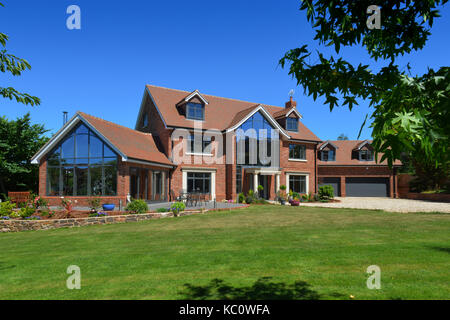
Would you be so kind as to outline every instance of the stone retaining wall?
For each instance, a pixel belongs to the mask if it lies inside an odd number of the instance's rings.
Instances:
[[[173,217],[173,213],[169,212],[163,213],[155,213],[135,214],[100,217],[77,218],[65,219],[41,220],[0,220],[0,233],[7,232],[15,232],[37,230],[43,230],[68,227],[75,227],[91,225],[110,224],[129,222],[134,222],[160,218]],[[181,216],[190,215],[202,212],[203,211],[185,211],[178,214]],[[212,210],[203,210],[204,213],[208,211],[228,211],[232,209],[216,209]],[[248,207],[247,204],[239,207],[233,208],[236,209]]]

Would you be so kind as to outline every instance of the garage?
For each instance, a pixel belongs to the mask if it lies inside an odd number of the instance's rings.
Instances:
[[[334,196],[340,196],[340,178],[338,177],[324,177],[320,179],[319,187],[325,185],[330,185],[333,187],[334,191]]]
[[[351,178],[346,178],[346,196],[351,197],[389,197],[389,178],[380,178],[358,177],[353,177]]]

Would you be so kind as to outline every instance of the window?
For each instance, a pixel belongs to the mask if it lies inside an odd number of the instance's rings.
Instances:
[[[196,103],[187,103],[186,108],[187,119],[198,120],[204,120],[204,108],[202,104]]]
[[[371,150],[360,150],[359,155],[359,160],[362,161],[373,161],[373,154]]]
[[[238,194],[242,192],[242,167],[240,166],[236,166],[236,193]]]
[[[335,151],[333,150],[322,150],[321,153],[321,160],[324,161],[335,161]]]
[[[237,130],[236,138],[237,148],[236,150],[237,164],[243,165],[264,166],[268,167],[272,165],[272,131],[273,127],[265,117],[259,112],[257,112],[241,125]],[[262,159],[259,148],[261,139],[266,142],[266,148],[265,153],[262,149],[261,152],[265,157],[267,159]],[[274,156],[278,157],[278,151]]]
[[[296,118],[287,118],[286,121],[286,130],[291,131],[297,132],[298,130],[298,119]]]
[[[211,143],[211,137],[205,136],[198,136],[197,139],[202,139],[201,142],[201,150],[196,151],[195,146],[195,140],[194,135],[189,136],[188,147],[188,153],[200,153],[211,154],[211,148],[209,148]]]
[[[289,159],[304,160],[306,160],[306,146],[302,145],[294,144],[290,144],[289,147]]]
[[[306,176],[296,175],[290,175],[289,178],[289,189],[294,192],[301,193],[306,193]]]
[[[146,113],[144,113],[143,118],[143,126],[144,128],[148,126],[148,114]]]
[[[198,173],[188,172],[187,175],[187,192],[199,192],[205,194],[209,194],[211,189],[210,187],[211,185],[211,173]]]
[[[47,156],[47,195],[52,196],[109,196],[116,195],[117,185],[117,155],[90,130],[84,124],[80,124],[66,136],[66,138]]]

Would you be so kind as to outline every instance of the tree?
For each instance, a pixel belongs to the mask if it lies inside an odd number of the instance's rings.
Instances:
[[[369,65],[355,64],[333,55],[327,56],[317,50],[317,60],[307,45],[288,51],[280,61],[282,67],[289,65],[289,74],[295,78],[298,84],[303,86],[306,94],[313,96],[314,100],[319,96],[324,96],[331,112],[335,106],[347,106],[350,110],[358,104],[357,99],[368,99],[374,111],[371,115],[373,144],[376,153],[384,153],[380,161],[387,160],[390,167],[396,159],[401,159],[402,152],[407,152],[417,167],[423,166],[448,175],[450,120],[449,109],[450,87],[449,67],[442,67],[436,71],[430,69],[425,75],[412,76],[410,63],[400,66],[395,62],[398,56],[422,49],[427,42],[434,19],[440,17],[437,6],[446,4],[447,0],[414,1],[402,0],[391,0],[377,1],[377,5],[381,8],[381,29],[369,29],[366,23],[368,17],[367,10],[373,1],[339,0],[335,1],[311,0],[303,0],[300,9],[306,11],[306,15],[316,32],[315,40],[322,44],[333,47],[338,56],[341,47],[359,45],[365,48],[373,61],[385,64],[376,72]],[[360,133],[368,118],[368,114],[361,128]]]
[[[346,134],[342,133],[338,136],[337,140],[349,140],[348,136]]]
[[[28,69],[31,69],[31,66],[26,60],[9,53],[6,49],[2,49],[0,52],[0,71],[4,73],[8,72],[14,76],[20,76],[22,72]],[[15,98],[17,102],[32,106],[40,104],[40,99],[36,97],[30,95],[26,93],[22,93],[11,87],[0,87],[0,96],[11,99]],[[6,43],[9,39],[7,35],[0,32],[0,44],[3,48],[6,48]],[[0,1],[0,7],[4,7],[4,6]]]
[[[31,158],[49,139],[43,135],[47,132],[43,125],[37,124],[31,124],[29,112],[16,120],[9,120],[4,117],[0,117],[0,193],[6,194],[9,191],[19,191],[21,190],[37,192],[38,180],[38,166],[31,164]]]

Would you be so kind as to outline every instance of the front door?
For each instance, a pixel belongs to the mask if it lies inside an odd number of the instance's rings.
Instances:
[[[259,186],[260,184],[263,188],[262,192],[259,193],[259,196],[262,198],[267,200],[269,197],[269,184],[268,182],[269,176],[265,175],[259,175]]]

